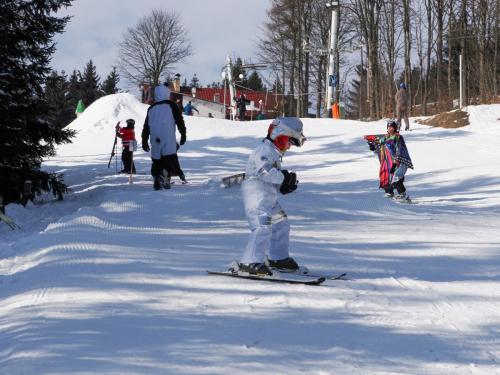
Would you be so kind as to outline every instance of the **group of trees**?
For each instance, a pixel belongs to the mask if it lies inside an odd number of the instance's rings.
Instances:
[[[321,103],[324,99],[327,61],[327,43],[328,45],[331,14],[325,9],[325,0],[271,0],[271,5],[268,11],[268,17],[263,26],[263,34],[259,42],[259,58],[268,65],[275,74],[275,89],[279,86],[281,95],[286,95],[283,110],[288,115],[307,116],[311,100],[316,99],[316,113],[319,118],[321,114]]]
[[[335,69],[340,82],[334,98],[347,103],[349,113],[352,117],[375,118],[391,115],[394,108],[394,93],[398,83],[404,81],[410,90],[414,111],[424,114],[451,108],[454,100],[459,97],[459,55],[463,55],[465,103],[484,103],[498,99],[498,89],[500,73],[499,58],[499,29],[500,9],[499,0],[340,0],[337,53],[335,57]],[[267,19],[263,26],[264,33],[259,43],[261,50],[260,57],[272,67],[287,99],[285,110],[286,114],[305,116],[311,103],[316,103],[315,114],[320,115],[324,98],[331,11],[325,8],[325,0],[272,0]]]
[[[255,69],[251,70],[250,76],[247,73],[247,71],[244,67],[243,61],[241,57],[237,57],[232,67],[231,73],[233,78],[236,82],[237,88],[248,89],[254,91],[263,91],[268,90],[264,84],[262,79]],[[190,82],[188,83],[187,79],[184,79],[182,86],[185,87],[196,88],[201,87],[200,81],[195,72]],[[218,82],[214,81],[211,83],[207,84],[207,87],[212,88],[223,88],[225,84],[224,80]]]
[[[102,83],[100,77],[97,73],[97,69],[91,59],[85,66],[82,72],[73,69],[72,74],[68,77],[64,71],[60,73],[53,70],[47,78],[45,85],[45,97],[54,115],[54,123],[61,128],[69,124],[75,117],[75,109],[80,99],[86,107],[102,96],[118,93],[119,90],[118,85],[120,78],[115,66]]]
[[[69,18],[59,18],[52,15],[59,9],[70,5],[71,0],[33,1],[1,1],[0,8],[0,62],[0,193],[5,204],[45,190],[50,190],[61,197],[66,188],[60,175],[46,173],[39,169],[44,158],[55,155],[54,145],[69,142],[74,132],[62,128],[54,121],[56,115],[46,99],[44,89],[50,71],[49,62],[54,49],[53,38],[55,34],[62,32]],[[31,181],[31,191],[24,191],[25,181]]]
[[[261,78],[255,69],[251,71],[249,76],[247,70],[244,66],[243,61],[241,57],[237,57],[232,67],[231,73],[234,80],[236,81],[237,87],[241,88],[248,89],[255,91],[263,91],[267,89],[263,82]]]

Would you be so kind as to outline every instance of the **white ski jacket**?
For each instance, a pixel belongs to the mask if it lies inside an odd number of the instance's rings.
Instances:
[[[147,142],[148,137],[150,138],[151,148],[151,155],[152,159],[159,159],[163,156],[176,154],[177,150],[176,131],[176,125],[181,135],[187,133],[182,115],[177,105],[173,102],[169,100],[169,91],[167,87],[163,85],[158,85],[154,91],[155,103],[149,107],[142,134],[142,140]]]
[[[268,139],[264,139],[260,145],[253,151],[248,160],[245,173],[245,179],[242,185],[242,190],[245,209],[247,216],[259,215],[266,212],[270,217],[272,208],[276,205],[279,192],[279,188],[285,178],[281,170],[281,161],[282,153]]]

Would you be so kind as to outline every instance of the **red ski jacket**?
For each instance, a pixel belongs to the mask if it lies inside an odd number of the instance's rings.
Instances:
[[[134,129],[128,128],[119,128],[118,131],[118,137],[122,139],[122,146],[124,147],[128,147],[131,143],[135,141],[135,133]]]

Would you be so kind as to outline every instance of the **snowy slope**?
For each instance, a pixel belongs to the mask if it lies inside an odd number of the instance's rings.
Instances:
[[[378,162],[362,140],[362,135],[384,132],[384,122],[365,123],[305,118],[306,145],[285,155],[283,167],[297,171],[300,182],[297,192],[281,199],[291,222],[291,252],[298,261],[318,271],[347,271],[352,281],[328,282],[322,287],[265,284],[204,275],[206,269],[219,269],[240,256],[248,231],[238,188],[222,189],[217,181],[223,176],[243,170],[247,156],[267,130],[268,121],[245,123],[191,117],[187,119],[188,140],[178,155],[191,185],[176,185],[169,191],[152,191],[149,156],[140,150],[135,157],[139,173],[131,186],[125,176],[115,175],[115,165],[107,169],[116,121],[135,117],[139,134],[146,109],[130,95],[121,94],[100,99],[70,126],[82,129],[72,146],[61,148],[57,157],[45,164],[45,168],[64,173],[73,191],[63,202],[48,201],[25,209],[11,204],[6,210],[23,228],[17,232],[0,225],[0,374],[350,374],[500,374],[500,233],[500,178],[498,174],[500,123],[500,106],[469,107],[471,126],[460,129],[431,128],[412,123],[413,131],[404,134],[416,170],[408,172],[406,187],[418,205],[402,205],[386,199],[377,187]]]
[[[132,118],[136,120],[136,133],[141,133],[148,106],[139,102],[133,95],[126,93],[105,96],[97,100],[90,106],[76,119],[67,127],[78,132],[72,144],[59,146],[58,155],[62,156],[83,155],[110,154],[112,148],[114,136],[114,129],[117,123],[121,121],[121,126],[125,126],[125,120]]]

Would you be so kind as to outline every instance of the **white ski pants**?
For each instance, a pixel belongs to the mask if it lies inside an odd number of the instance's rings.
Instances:
[[[270,212],[260,209],[251,210],[246,212],[251,231],[247,245],[241,259],[241,263],[249,264],[250,263],[264,263],[266,252],[270,260],[277,260],[289,257],[289,240],[290,226],[286,214],[277,201],[275,205],[271,208]]]

